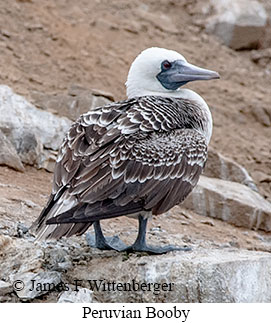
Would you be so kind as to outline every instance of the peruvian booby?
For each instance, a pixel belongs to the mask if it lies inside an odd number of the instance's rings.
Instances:
[[[184,249],[176,246],[153,247],[146,244],[146,229],[148,218],[152,215],[162,214],[183,201],[197,184],[207,158],[207,148],[212,132],[212,117],[208,106],[200,96],[191,90],[179,88],[190,81],[216,79],[220,77],[217,72],[201,68],[188,63],[184,57],[176,51],[153,47],[145,50],[138,55],[130,67],[126,84],[128,99],[96,108],[82,115],[73,123],[65,137],[59,152],[55,167],[52,193],[47,204],[34,224],[39,239],[69,237],[73,235],[82,235],[93,223],[95,231],[95,247],[102,249],[111,249],[133,251],[144,251],[156,254]],[[139,219],[139,230],[135,244],[123,249],[118,241],[110,241],[104,237],[99,221],[124,215],[135,216]]]

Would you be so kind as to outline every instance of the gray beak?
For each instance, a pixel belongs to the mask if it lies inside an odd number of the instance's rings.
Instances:
[[[202,80],[219,79],[220,77],[218,73],[214,71],[198,67],[187,62],[184,62],[176,61],[175,71],[172,76],[172,81],[179,82],[186,82],[198,80]]]
[[[202,80],[219,79],[220,77],[218,73],[214,71],[198,67],[187,62],[182,60],[177,60],[172,63],[170,68],[165,69],[161,68],[161,72],[157,76],[157,78],[163,86],[167,89],[171,90],[175,90],[181,86],[191,81]]]

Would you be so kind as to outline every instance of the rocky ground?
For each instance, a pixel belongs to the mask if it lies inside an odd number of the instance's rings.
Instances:
[[[181,52],[190,62],[219,72],[222,78],[218,81],[192,83],[189,87],[204,97],[211,109],[214,121],[214,129],[211,145],[214,152],[222,154],[224,163],[226,157],[244,167],[266,203],[271,202],[271,150],[270,142],[271,108],[270,75],[271,71],[270,42],[266,32],[253,48],[237,51],[223,45],[220,39],[206,31],[205,22],[211,17],[212,11],[203,0],[179,1],[110,1],[64,0],[56,1],[27,0],[23,1],[0,2],[0,82],[8,86],[38,107],[55,115],[73,120],[89,106],[100,104],[112,99],[119,100],[125,98],[125,80],[130,63],[142,49],[152,46],[170,48]],[[27,229],[38,215],[45,204],[51,189],[52,173],[24,164],[24,171],[20,172],[0,165],[0,286],[0,301],[57,301],[61,292],[39,293],[33,296],[14,292],[10,284],[17,279],[28,280],[36,275],[48,275],[36,278],[42,281],[51,280],[57,284],[61,281],[74,286],[74,279],[82,279],[81,288],[88,288],[82,299],[100,301],[271,301],[269,289],[271,280],[265,268],[270,266],[271,237],[269,224],[271,212],[267,205],[263,212],[260,205],[247,207],[241,197],[221,198],[218,203],[231,207],[232,216],[256,212],[255,218],[264,225],[252,226],[249,217],[246,224],[242,219],[241,227],[224,222],[225,218],[219,216],[205,217],[183,207],[176,207],[168,213],[149,222],[148,237],[152,243],[172,243],[192,246],[192,251],[186,253],[176,252],[166,256],[127,255],[93,250],[87,246],[84,237],[73,238],[55,243],[36,243]],[[116,293],[90,293],[85,279],[110,279],[111,276],[124,282],[132,279],[152,281],[176,281],[175,293],[155,296],[151,293],[120,294]],[[134,240],[137,230],[135,221],[126,217],[103,222],[106,235],[118,234],[129,244]],[[214,168],[211,160],[206,172],[207,176],[244,183],[240,180],[212,172]],[[234,274],[238,272],[249,287],[245,290]],[[43,164],[35,159],[33,164],[52,170],[52,163]],[[265,6],[267,14],[271,12],[268,1],[261,1]],[[178,278],[189,271],[193,273],[193,277],[185,274],[183,280]],[[42,152],[54,149],[46,147]],[[250,230],[260,228],[264,230]]]

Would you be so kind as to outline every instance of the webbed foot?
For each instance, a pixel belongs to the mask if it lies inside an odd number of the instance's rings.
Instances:
[[[117,236],[108,237],[103,239],[100,238],[96,239],[96,236],[89,233],[86,234],[86,239],[89,246],[95,248],[97,248],[101,250],[112,250],[121,251],[126,248],[127,248],[127,245]]]

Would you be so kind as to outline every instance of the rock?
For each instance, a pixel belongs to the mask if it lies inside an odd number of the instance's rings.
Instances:
[[[93,291],[90,290],[86,288],[78,288],[78,291],[66,291],[61,294],[58,300],[58,303],[92,303],[92,299]]]
[[[256,63],[265,68],[269,64],[271,64],[271,48],[265,48],[267,49],[257,50],[253,50],[251,53],[251,60]]]
[[[23,221],[27,227],[35,218],[40,213],[42,208],[46,202],[46,198],[45,196],[41,198],[38,205],[34,206],[30,206],[29,199],[23,197],[29,197],[32,192],[27,195],[24,190],[25,186],[21,187],[27,183],[28,183],[29,177],[21,186],[4,183],[0,183],[0,212],[1,216],[0,227],[0,236],[2,234],[11,236],[15,236],[18,232],[18,223]],[[29,175],[25,175],[26,177]]]
[[[50,172],[54,172],[55,163],[57,158],[58,152],[51,149],[45,149],[44,148],[43,153],[40,157],[39,164],[39,168],[41,168],[45,169]]]
[[[244,167],[243,167],[236,162],[229,158],[224,156],[211,147],[210,147],[208,151],[208,159],[204,171],[204,175],[208,177],[213,177],[234,182],[237,182],[245,185],[249,187],[254,191],[259,192],[253,180]]]
[[[10,248],[12,248],[14,244],[13,245],[13,241],[12,238],[7,235],[0,234],[0,256],[2,256],[9,252]],[[0,267],[1,269],[1,265]]]
[[[32,92],[32,99],[35,105],[42,109],[53,112],[66,117],[74,121],[82,114],[98,106],[102,106],[110,103],[114,100],[112,94],[93,89],[89,90],[77,85],[73,85],[69,88],[67,93],[57,94],[47,94],[39,92]]]
[[[259,48],[271,48],[271,2],[268,0],[266,1],[261,1],[264,6],[268,16],[268,21],[263,39],[261,39],[261,47]]]
[[[234,225],[251,229],[262,230],[269,232],[271,231],[271,204],[260,195],[246,186],[238,183],[223,180],[215,178],[209,178],[205,176],[201,176],[198,184],[186,200],[182,204],[182,206],[195,212],[200,215],[207,216],[225,221]]]
[[[205,220],[201,220],[200,222],[207,225],[212,226],[214,226],[214,222],[211,220],[207,220],[209,219]]]
[[[50,113],[36,108],[22,97],[16,94],[7,86],[1,84],[0,89],[0,112],[1,116],[0,123],[0,129],[14,146],[22,162],[28,164],[37,166],[38,168],[42,167],[48,157],[48,152],[44,153],[46,149],[57,151],[61,144],[64,136],[70,126],[71,121],[66,118],[61,118]]]
[[[210,249],[198,249],[191,252],[176,252],[158,256],[144,256],[138,257],[134,255],[125,261],[121,261],[121,256],[117,255],[109,259],[99,257],[91,261],[83,270],[77,266],[71,273],[71,277],[80,277],[84,286],[89,289],[89,273],[92,273],[91,279],[105,284],[105,289],[108,283],[120,285],[119,290],[111,291],[94,288],[93,298],[99,302],[192,302],[271,302],[271,273],[270,269],[271,263],[271,257],[269,253],[240,250]],[[126,286],[126,291],[122,286]]]
[[[0,165],[5,165],[14,169],[22,172],[24,171],[24,167],[14,147],[1,130],[0,131]]]
[[[226,45],[234,49],[247,49],[258,48],[260,44],[260,41],[264,34],[268,19],[267,13],[262,4],[254,0],[235,0],[237,1],[227,0],[220,1],[214,0],[210,0],[212,11],[215,13],[209,17],[205,25],[208,32],[214,34]]]
[[[58,290],[58,286],[61,282],[61,275],[59,272],[49,271],[44,271],[37,273],[29,272],[21,273],[14,275],[10,275],[10,279],[13,283],[13,287],[18,297],[24,300],[29,300],[33,299],[50,292],[56,291]]]
[[[6,282],[2,280],[0,280],[0,296],[3,296],[13,291],[12,284]]]
[[[256,104],[250,107],[251,113],[254,116],[255,120],[264,126],[269,127],[271,126],[271,110],[269,111],[260,105],[258,104]]]
[[[44,253],[43,249],[40,244],[34,244],[33,238],[24,239],[20,238],[12,238],[7,235],[0,235],[0,279],[6,279],[10,275],[21,274],[27,272],[39,272],[43,266],[44,260]]]
[[[93,300],[101,302],[267,302],[271,301],[271,291],[269,287],[271,283],[271,273],[269,269],[271,264],[271,257],[269,253],[233,249],[230,243],[226,244],[224,248],[205,248],[193,243],[193,249],[189,252],[174,252],[159,256],[147,256],[143,254],[133,254],[119,253],[112,251],[100,251],[96,249],[91,249],[82,243],[83,238],[74,237],[51,243],[34,243],[24,238],[18,239],[12,238],[12,245],[8,246],[9,242],[1,245],[0,252],[5,252],[5,257],[0,259],[0,279],[8,278],[9,287],[12,283],[14,291],[21,301],[35,302],[35,298],[42,296],[42,302],[74,302],[87,303]],[[68,255],[73,264],[63,273],[53,269],[57,263],[64,264],[67,260]],[[94,279],[101,285],[100,291],[95,286]],[[5,300],[10,302],[12,295],[8,295]],[[214,229],[217,223],[213,219]],[[92,287],[88,281],[92,279]],[[114,283],[115,290],[111,289]],[[129,290],[129,285],[134,286]]]
[[[18,257],[14,257],[14,261],[10,262],[11,269],[12,268],[14,268],[14,272],[19,274],[23,274],[26,272],[39,272],[41,269],[44,263],[44,253],[42,249],[35,247],[33,247],[33,242],[31,243],[32,247],[32,250],[28,249],[27,251],[26,249],[24,254],[23,250],[19,250]]]
[[[260,171],[257,171],[257,170],[253,172],[253,176],[258,182],[263,183],[269,183],[267,184],[271,183],[271,175],[266,174]]]
[[[69,254],[68,248],[64,245],[61,244],[60,240],[56,248],[52,248],[52,246],[46,248],[44,253],[44,257],[46,260],[46,268],[50,270],[57,271],[64,271],[70,268],[72,265]]]
[[[27,234],[29,229],[23,224],[22,223],[18,223],[17,226],[17,232],[16,237],[22,238],[25,234]]]

